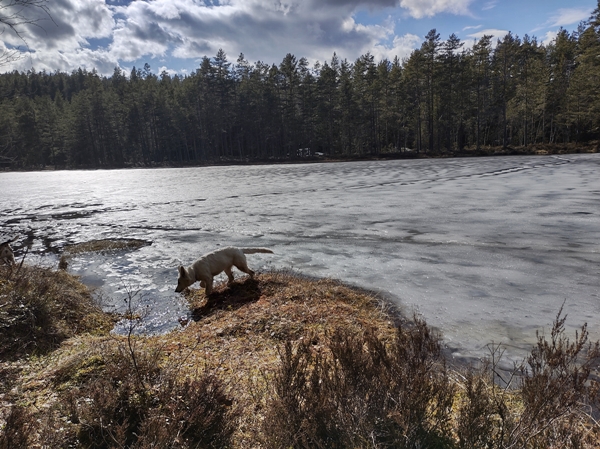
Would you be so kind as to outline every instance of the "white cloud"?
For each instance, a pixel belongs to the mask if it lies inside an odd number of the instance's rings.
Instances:
[[[341,57],[356,58],[393,36],[393,24],[363,25],[355,22],[351,15],[362,2],[371,8],[379,6],[393,6],[396,0],[380,0],[373,2],[354,0],[307,1],[297,0],[270,1],[266,0],[231,0],[221,6],[207,6],[203,4],[181,0],[156,0],[150,3],[134,2],[117,10],[125,18],[115,30],[111,53],[126,61],[131,61],[147,55],[163,57],[168,54],[178,58],[198,59],[205,55],[212,56],[222,47],[232,61],[242,52],[251,61],[280,61],[288,52],[312,60],[329,60],[335,51]]]
[[[543,39],[542,38],[542,43],[543,45],[547,45],[551,43],[555,40],[557,35],[558,35],[558,31],[548,31],[545,35]]]
[[[400,6],[408,10],[409,14],[414,18],[419,19],[426,17],[431,17],[440,13],[449,13],[457,15],[470,15],[469,6],[473,0],[400,0]]]
[[[155,2],[148,5],[149,9],[153,11],[156,15],[165,19],[171,20],[180,18],[180,10],[178,6],[175,2],[163,2]]]
[[[381,60],[385,58],[392,62],[397,55],[400,60],[404,58],[409,57],[413,50],[419,46],[422,41],[422,38],[413,34],[406,34],[402,36],[395,36],[391,45],[387,46],[381,44],[377,44],[372,52],[376,60]]]
[[[492,45],[495,46],[497,39],[501,39],[505,37],[509,32],[509,30],[496,29],[492,29],[488,28],[477,32],[469,34],[468,37],[477,40],[481,39],[485,35],[492,35]]]
[[[480,8],[484,11],[490,10],[495,8],[497,5],[498,1],[496,0],[492,0],[487,2]]]
[[[106,51],[93,51],[87,48],[80,48],[75,50],[50,52],[39,52],[25,53],[21,59],[12,66],[11,70],[25,71],[33,69],[37,71],[43,71],[52,72],[56,70],[66,72],[70,72],[79,68],[85,69],[91,71],[95,69],[100,73],[110,74],[118,64]]]
[[[129,62],[140,58],[147,55],[154,57],[164,56],[169,48],[169,42],[173,40],[171,34],[155,21],[146,23],[135,20],[129,20],[126,22],[120,22],[113,33],[113,41],[109,48],[110,53],[117,59]]]
[[[158,67],[157,74],[160,75],[164,72],[165,72],[171,76],[173,76],[179,74],[176,70],[174,70],[170,69],[165,66]]]
[[[562,8],[557,10],[554,14],[550,15],[549,20],[531,30],[532,33],[549,28],[564,27],[571,25],[578,25],[580,22],[585,21],[589,18],[592,12],[592,8]],[[547,37],[544,41],[546,42]]]
[[[587,20],[590,16],[592,12],[593,8],[562,8],[557,10],[555,14],[551,16],[550,21],[550,26],[555,27],[564,27],[569,25],[578,24],[579,22]]]
[[[28,10],[29,17],[40,20],[35,24],[21,27],[20,31],[26,45],[16,36],[6,32],[2,37],[4,42],[13,46],[18,46],[22,49],[21,59],[7,66],[7,70],[26,70],[31,69],[52,71],[56,70],[70,71],[80,67],[104,69],[108,65],[112,66],[111,71],[117,64],[117,60],[108,55],[105,50],[91,50],[90,39],[105,39],[111,37],[115,22],[112,12],[103,0],[54,0],[48,4],[51,19],[40,10],[36,9]]]
[[[469,34],[468,37],[479,39],[485,35],[500,36],[505,36],[509,32],[508,30],[496,29],[488,28],[477,32]]]
[[[22,36],[30,47],[40,48],[73,48],[86,43],[88,38],[102,38],[110,36],[114,25],[112,13],[102,0],[55,0],[48,4],[51,19],[40,10],[36,9],[26,11],[33,20],[39,20],[36,24],[28,26],[21,26]],[[4,41],[12,45],[22,44],[21,40],[13,34],[8,33],[2,36]]]
[[[218,4],[196,0],[154,0],[113,3],[108,6],[104,0],[54,0],[48,4],[54,22],[47,20],[39,27],[27,27],[25,36],[32,52],[20,61],[9,66],[2,66],[2,70],[25,70],[30,69],[71,71],[81,66],[90,69],[96,66],[101,73],[111,75],[114,67],[140,63],[145,58],[160,58],[165,67],[170,66],[169,59],[174,58],[195,61],[206,55],[213,56],[222,47],[232,63],[242,51],[249,61],[279,62],[288,53],[314,61],[329,60],[335,51],[340,58],[352,60],[367,52],[390,58],[406,55],[419,43],[414,35],[394,36],[394,22],[390,19],[378,24],[362,24],[355,21],[353,16],[357,8],[377,9],[398,7],[398,0],[223,0]],[[430,15],[438,11],[462,12],[471,0],[428,0],[426,9],[415,0],[401,0],[413,15]],[[2,38],[9,45],[20,45],[17,39]]]

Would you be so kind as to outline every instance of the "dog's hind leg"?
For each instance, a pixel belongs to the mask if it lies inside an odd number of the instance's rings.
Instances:
[[[241,271],[246,273],[252,278],[253,278],[255,273],[249,268],[245,262],[244,260],[242,264],[241,261],[237,261],[241,263],[236,263],[235,266]]]
[[[212,293],[213,283],[213,278],[209,278],[211,279],[205,282],[206,285],[205,288],[205,295],[207,296],[211,294]]]
[[[229,267],[224,270],[224,271],[228,277],[228,284],[232,284],[234,281],[234,276],[232,272],[232,267]]]
[[[235,257],[233,263],[233,265],[241,271],[247,273],[252,279],[254,276],[254,272],[248,267],[246,258],[242,253],[240,257]]]

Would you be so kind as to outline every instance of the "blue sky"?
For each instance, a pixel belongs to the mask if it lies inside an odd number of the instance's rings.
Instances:
[[[383,58],[406,57],[423,42],[423,38],[434,27],[443,41],[454,32],[468,47],[485,33],[500,38],[510,31],[521,38],[526,34],[537,37],[539,42],[550,42],[561,27],[574,32],[580,22],[587,20],[599,3],[594,0],[534,0],[370,0],[68,0],[47,0],[52,21],[42,14],[37,26],[24,26],[20,28],[22,40],[0,27],[0,51],[20,49],[22,58],[0,65],[0,72],[19,70],[71,71],[80,67],[110,75],[117,65],[126,71],[149,63],[153,72],[193,73],[203,56],[213,57],[220,47],[225,51],[230,62],[235,62],[241,52],[251,64],[257,61],[279,64],[287,52],[311,61],[329,61],[335,51],[339,57],[352,61],[369,51],[378,61]],[[34,10],[27,14],[40,14]]]

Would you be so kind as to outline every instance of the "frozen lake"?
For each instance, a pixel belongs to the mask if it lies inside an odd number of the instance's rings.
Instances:
[[[0,173],[0,241],[18,235],[17,248],[28,237],[33,244],[28,257],[31,262],[57,264],[57,253],[65,244],[103,238],[137,238],[150,240],[152,245],[137,250],[75,257],[69,269],[103,291],[107,307],[122,307],[125,288],[140,290],[142,303],[150,308],[146,331],[159,332],[178,326],[177,318],[187,312],[182,298],[175,291],[177,265],[190,263],[201,254],[221,246],[259,246],[273,248],[275,255],[248,255],[249,266],[255,270],[290,268],[309,275],[334,278],[379,292],[399,304],[408,315],[417,309],[430,325],[440,329],[449,348],[458,356],[486,355],[486,343],[504,343],[511,354],[518,354],[535,341],[535,330],[548,330],[563,301],[570,331],[588,321],[593,338],[600,338],[600,155],[581,155],[448,159],[169,169]]]

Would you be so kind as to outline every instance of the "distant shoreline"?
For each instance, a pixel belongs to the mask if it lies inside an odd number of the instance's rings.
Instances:
[[[74,166],[41,166],[13,168],[0,165],[0,172],[20,172],[66,170],[104,170],[127,169],[174,168],[225,166],[295,164],[376,161],[422,159],[459,158],[510,156],[560,155],[569,154],[592,154],[600,152],[600,141],[593,141],[582,144],[550,144],[515,147],[510,146],[505,149],[501,147],[486,147],[465,149],[458,151],[420,152],[413,150],[360,155],[329,155],[288,158],[247,159],[227,158],[223,157],[219,160],[178,162],[174,161],[156,162],[146,164],[140,163],[117,166],[90,166],[86,165]]]

